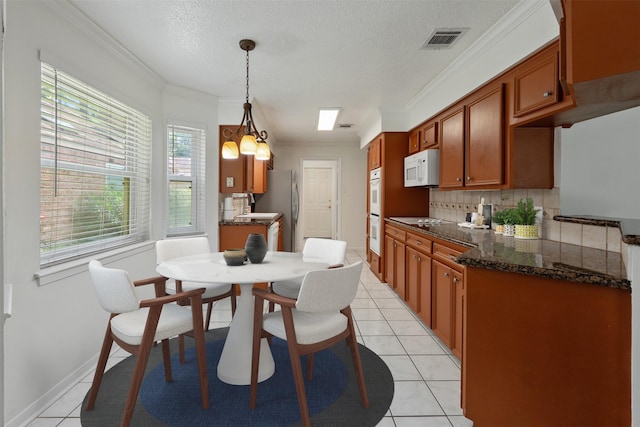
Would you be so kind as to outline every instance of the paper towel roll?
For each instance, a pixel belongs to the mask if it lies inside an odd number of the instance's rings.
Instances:
[[[232,211],[233,209],[233,198],[231,197],[226,197],[224,201],[224,210],[227,211]]]

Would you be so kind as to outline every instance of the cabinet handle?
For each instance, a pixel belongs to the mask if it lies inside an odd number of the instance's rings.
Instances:
[[[420,245],[423,243],[421,241],[417,240],[416,243],[416,245]]]
[[[448,278],[449,277],[449,273],[447,272],[446,272],[443,274],[445,275],[443,276]]]
[[[455,261],[457,257],[454,255],[449,254],[448,256],[451,260]]]
[[[453,283],[457,283],[458,281],[457,277],[455,277],[451,280],[453,280]]]
[[[460,182],[461,180],[460,176],[459,178],[458,176],[456,179],[457,182]]]
[[[471,181],[473,179],[469,176],[467,176],[467,181]]]
[[[552,96],[553,92],[551,91],[545,91],[543,94],[544,97],[547,97]]]

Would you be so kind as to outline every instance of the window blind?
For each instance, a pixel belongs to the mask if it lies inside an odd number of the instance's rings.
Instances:
[[[43,62],[41,68],[41,182],[40,245],[41,267],[48,266],[146,240],[149,236],[151,119],[145,115]]]
[[[204,205],[205,185],[205,148],[206,134],[203,129],[174,125],[167,125],[168,179],[169,213],[168,235],[172,236],[199,233],[203,233],[205,213]]]

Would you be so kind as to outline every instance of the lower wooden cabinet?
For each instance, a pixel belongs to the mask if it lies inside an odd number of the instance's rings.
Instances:
[[[438,337],[447,347],[452,348],[454,335],[453,328],[454,302],[454,296],[452,282],[452,268],[433,259],[432,264],[432,324],[431,328]]]
[[[431,307],[431,258],[423,253],[410,247],[406,247],[406,275],[407,303],[420,317],[428,327],[431,327],[431,318],[432,314]]]
[[[405,252],[406,244],[405,246],[406,232],[398,228],[387,225],[385,227],[385,251],[384,249],[385,265],[384,274],[385,280],[398,294],[401,298],[406,299],[405,270],[406,255]]]

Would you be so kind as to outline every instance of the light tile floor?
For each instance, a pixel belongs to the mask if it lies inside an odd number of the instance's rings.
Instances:
[[[460,363],[432,332],[397,296],[387,285],[376,278],[365,263],[361,277],[360,286],[352,307],[356,323],[359,342],[371,349],[381,357],[389,367],[393,375],[395,384],[395,394],[389,410],[377,426],[385,427],[469,427],[474,424],[462,415],[460,404]],[[93,374],[89,374],[28,425],[32,427],[69,427],[80,426],[80,405],[89,389]],[[232,317],[229,303],[225,300],[214,306],[210,328],[227,327]],[[109,360],[108,369],[130,355],[126,352],[115,348]],[[363,251],[347,251],[347,262],[351,263],[367,259]]]

